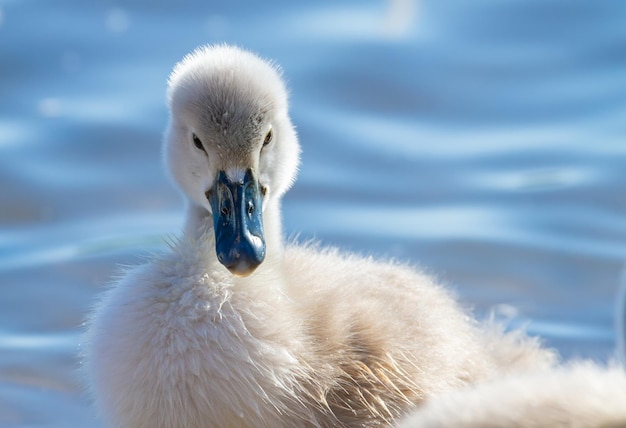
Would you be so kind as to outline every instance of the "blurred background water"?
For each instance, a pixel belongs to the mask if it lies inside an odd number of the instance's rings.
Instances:
[[[358,252],[396,258],[424,267],[456,291],[466,306],[482,319],[492,313],[539,336],[566,356],[608,360],[614,349],[613,306],[621,266],[626,254],[626,25],[626,5],[623,1],[491,0],[365,0],[289,2],[144,1],[0,0],[0,426],[97,427],[76,373],[81,325],[96,297],[123,265],[140,263],[147,254],[163,248],[163,239],[181,231],[182,201],[168,181],[160,164],[160,141],[168,117],[164,102],[165,81],[174,63],[199,44],[222,41],[239,44],[281,64],[292,92],[292,116],[303,144],[303,162],[298,182],[286,198],[284,213],[286,232]]]

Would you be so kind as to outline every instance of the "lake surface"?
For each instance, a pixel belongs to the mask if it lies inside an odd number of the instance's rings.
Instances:
[[[141,263],[148,254],[163,248],[163,239],[180,233],[183,217],[182,202],[161,168],[160,141],[167,119],[164,97],[166,79],[174,63],[197,45],[224,41],[241,45],[281,64],[291,89],[292,116],[304,150],[299,179],[284,201],[286,234],[315,239],[347,250],[408,261],[440,277],[480,319],[492,315],[539,336],[567,357],[611,358],[615,344],[614,305],[626,248],[626,7],[625,1],[483,0],[259,2],[144,1],[110,2],[0,0],[0,373],[0,427],[98,427],[77,376],[77,354],[82,323],[98,295],[123,265]]]

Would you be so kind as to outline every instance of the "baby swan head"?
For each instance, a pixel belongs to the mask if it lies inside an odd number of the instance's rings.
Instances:
[[[200,47],[176,65],[169,79],[168,98],[170,121],[165,140],[165,160],[172,177],[192,205],[206,212],[215,234],[216,253],[221,264],[237,276],[248,276],[264,261],[266,250],[263,218],[267,207],[274,206],[295,179],[298,164],[299,148],[295,132],[288,116],[287,105],[287,93],[279,72],[274,66],[251,53],[235,47],[222,45]]]

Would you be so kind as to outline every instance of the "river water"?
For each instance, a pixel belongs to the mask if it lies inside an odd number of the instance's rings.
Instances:
[[[0,0],[0,345],[0,427],[98,427],[78,379],[76,355],[83,321],[96,297],[122,266],[142,262],[146,255],[163,247],[163,240],[180,232],[183,216],[181,200],[161,168],[160,141],[168,118],[164,102],[165,81],[174,63],[199,44],[222,42],[235,43],[281,63],[291,91],[292,116],[303,147],[303,161],[299,179],[284,201],[286,234],[312,238],[356,252],[400,259],[428,270],[450,287],[479,318],[494,316],[541,337],[568,358],[585,357],[606,361],[615,347],[614,304],[626,248],[626,4],[622,1],[480,0],[256,2],[146,1],[108,2]]]

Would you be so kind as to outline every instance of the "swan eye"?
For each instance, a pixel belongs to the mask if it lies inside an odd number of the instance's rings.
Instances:
[[[271,128],[267,133],[264,140],[263,145],[264,147],[271,143],[273,138],[273,133]]]
[[[206,154],[206,151],[201,141],[194,132],[192,135],[193,142],[196,148],[205,152]]]

